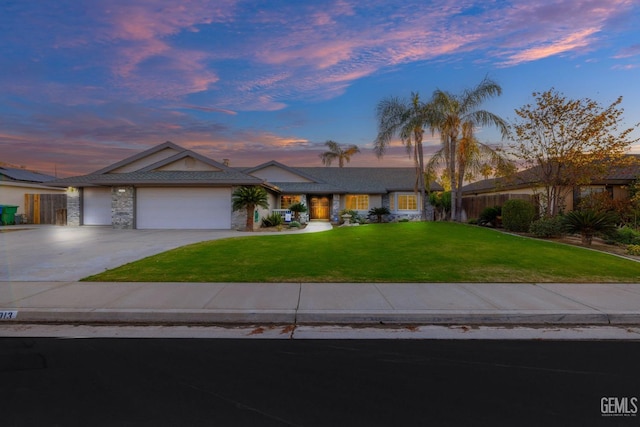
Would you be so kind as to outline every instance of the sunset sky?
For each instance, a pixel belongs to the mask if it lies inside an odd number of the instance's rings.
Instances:
[[[426,100],[436,88],[456,93],[476,85],[487,75],[502,86],[504,95],[486,103],[483,107],[509,120],[515,119],[514,109],[533,101],[532,92],[554,88],[570,98],[591,98],[608,105],[622,94],[627,128],[640,121],[640,2],[636,0],[426,0],[308,1],[192,0],[4,0],[0,4],[0,161],[61,177],[88,173],[167,140],[215,159],[230,158],[232,166],[251,166],[273,159],[294,166],[322,166],[319,156],[326,140],[359,145],[362,153],[353,157],[350,166],[409,166],[413,163],[399,146],[379,161],[370,149],[376,134],[375,107],[380,100],[390,96],[407,97],[417,91]],[[478,137],[484,143],[500,143],[499,133],[492,129],[479,129]],[[428,135],[427,152],[437,147],[437,140]]]

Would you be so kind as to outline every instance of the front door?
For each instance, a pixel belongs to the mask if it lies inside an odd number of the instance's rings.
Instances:
[[[330,200],[328,196],[312,196],[310,199],[310,219],[323,219],[330,220]]]

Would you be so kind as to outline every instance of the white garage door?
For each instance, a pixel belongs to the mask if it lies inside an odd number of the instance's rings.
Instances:
[[[136,228],[141,229],[231,229],[231,188],[137,188],[136,193],[137,204],[136,217]]]
[[[111,190],[110,188],[96,188],[86,187],[83,191],[83,225],[112,225],[112,220],[111,207],[112,203]]]

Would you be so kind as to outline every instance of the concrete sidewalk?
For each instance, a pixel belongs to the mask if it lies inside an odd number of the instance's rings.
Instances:
[[[468,325],[640,325],[640,284],[550,284],[462,283],[448,284],[418,283],[130,283],[60,282],[0,282],[0,321],[35,322],[131,324],[161,323],[166,324],[322,324],[411,324],[418,325],[441,324]]]

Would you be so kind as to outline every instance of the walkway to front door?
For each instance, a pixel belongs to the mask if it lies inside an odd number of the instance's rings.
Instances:
[[[309,216],[311,220],[316,219],[321,219],[330,220],[330,200],[328,196],[312,196],[310,199],[310,209]]]

